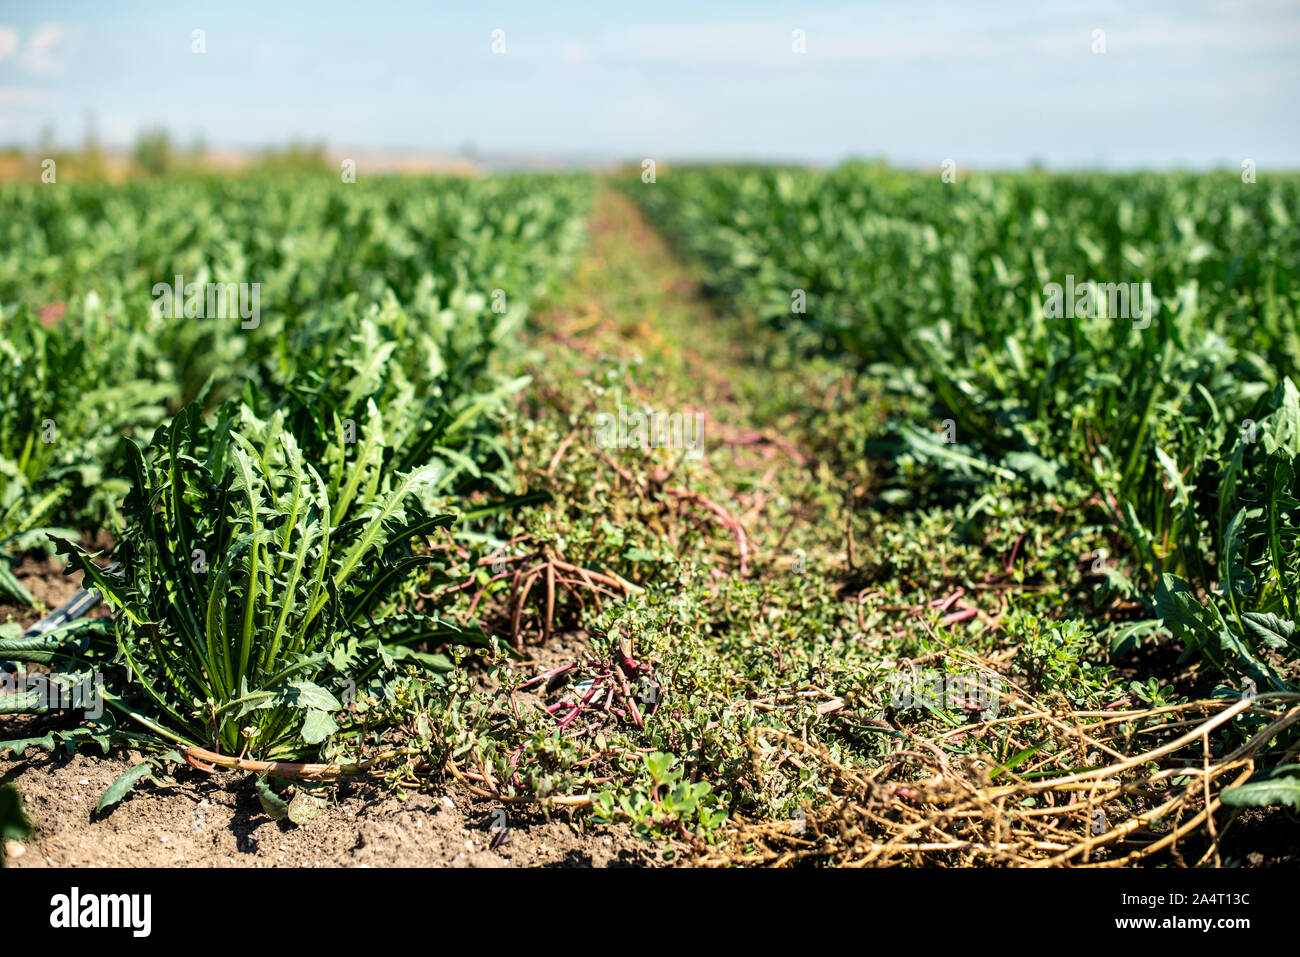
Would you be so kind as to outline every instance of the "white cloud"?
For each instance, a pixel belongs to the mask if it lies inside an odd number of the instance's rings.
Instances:
[[[5,26],[0,26],[0,61],[5,60],[17,50],[19,43],[19,34],[15,29]]]
[[[919,60],[983,60],[1031,57],[1090,56],[1093,28],[1105,29],[1111,52],[1162,52],[1174,56],[1230,51],[1261,54],[1292,50],[1300,40],[1300,10],[1271,0],[1215,0],[1215,10],[1192,19],[1165,12],[1099,14],[1087,17],[1064,15],[1056,7],[1027,12],[1021,8],[981,7],[978,15],[943,0],[920,0],[905,9],[812,11],[783,20],[751,19],[703,24],[647,25],[602,32],[588,44],[611,61],[625,64],[726,69],[765,69],[784,64],[846,67]],[[792,29],[804,29],[808,53],[802,57],[791,56]]]
[[[0,87],[0,106],[10,107],[33,106],[43,102],[48,98],[41,91],[29,88],[13,87]]]
[[[25,70],[32,73],[48,75],[62,73],[68,45],[68,34],[60,24],[47,24],[38,28],[29,39],[20,58],[20,63]]]

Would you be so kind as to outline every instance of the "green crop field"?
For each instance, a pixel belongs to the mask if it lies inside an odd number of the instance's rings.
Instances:
[[[345,178],[304,172],[174,176],[116,184],[0,185],[0,662],[5,780],[30,793],[44,767],[106,768],[85,825],[127,821],[190,787],[207,803],[250,789],[265,819],[307,830],[352,810],[355,790],[404,802],[431,793],[479,810],[496,852],[507,833],[566,821],[586,842],[614,839],[645,864],[1252,864],[1293,854],[1300,797],[1300,228],[1300,177],[1218,174],[936,174],[853,162],[835,168],[666,166],[657,173]],[[0,794],[5,839],[20,843],[30,827],[9,789]],[[80,584],[102,601],[40,625]],[[52,827],[49,802],[28,809],[38,830]]]

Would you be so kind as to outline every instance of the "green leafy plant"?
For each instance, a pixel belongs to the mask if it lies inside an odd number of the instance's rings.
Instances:
[[[1300,637],[1297,633],[1300,567],[1300,393],[1288,377],[1274,391],[1270,413],[1244,430],[1223,462],[1211,491],[1194,504],[1209,531],[1216,562],[1215,586],[1204,594],[1193,582],[1169,573],[1163,577],[1156,598],[1156,607],[1170,630],[1190,649],[1206,656],[1224,675],[1253,682],[1259,690],[1295,690],[1300,677]]]
[[[1099,696],[1110,687],[1110,668],[1088,663],[1097,659],[1098,642],[1086,624],[1076,620],[1054,621],[1016,610],[1007,623],[1007,634],[1023,642],[1017,653],[1017,663],[1023,668],[1035,693],[1059,693],[1075,704],[1096,706],[1101,703]]]
[[[139,343],[120,334],[96,296],[76,305],[76,318],[47,325],[27,306],[0,316],[0,592],[30,604],[32,598],[7,566],[18,553],[45,546],[48,532],[96,528],[112,522],[125,483],[112,477],[121,436],[157,423],[162,416],[161,402],[169,388],[133,378],[143,363]]]
[[[269,760],[283,759],[308,753],[337,730],[340,696],[398,657],[436,670],[450,667],[446,659],[417,650],[419,645],[450,639],[474,642],[482,637],[434,619],[401,612],[388,604],[404,577],[428,558],[411,553],[410,540],[452,523],[452,514],[425,514],[418,505],[418,492],[433,479],[429,469],[405,473],[355,517],[337,524],[327,483],[304,457],[279,415],[261,423],[241,404],[228,403],[218,411],[215,426],[206,426],[198,404],[186,408],[144,448],[131,444],[132,489],[124,505],[126,523],[115,551],[122,577],[107,574],[87,551],[67,542],[62,550],[87,575],[115,611],[113,654],[83,654],[83,665],[112,671],[104,692],[108,702],[165,740]]]
[[[701,834],[707,837],[727,819],[727,811],[721,807],[710,783],[706,781],[689,781],[674,755],[662,751],[644,755],[644,776],[640,783],[618,794],[605,790],[594,796],[594,812],[597,820],[610,822],[620,820],[630,822],[635,833],[644,838],[665,837]]]

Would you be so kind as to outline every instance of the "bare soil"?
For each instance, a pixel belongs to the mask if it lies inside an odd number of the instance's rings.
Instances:
[[[82,573],[77,571],[70,575],[64,575],[65,566],[58,558],[37,553],[23,556],[13,568],[15,576],[32,595],[37,604],[35,608],[29,608],[18,603],[0,599],[0,623],[14,622],[27,627],[72,597],[81,587]],[[96,607],[95,612],[103,614],[102,609]]]
[[[633,837],[625,828],[595,828],[558,812],[548,820],[540,811],[478,801],[453,786],[399,798],[381,784],[341,785],[331,806],[304,826],[271,820],[261,806],[250,779],[212,777],[195,772],[180,771],[175,786],[143,785],[119,806],[100,816],[92,813],[101,795],[116,777],[140,759],[138,754],[54,756],[29,750],[25,760],[0,760],[0,780],[17,784],[35,831],[18,856],[7,859],[7,867],[421,867],[597,867],[654,865],[659,857],[656,846]]]

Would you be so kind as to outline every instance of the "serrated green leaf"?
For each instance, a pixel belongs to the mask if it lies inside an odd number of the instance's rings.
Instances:
[[[94,810],[96,814],[101,813],[114,806],[124,799],[137,785],[141,781],[152,776],[152,767],[148,761],[144,761],[118,776],[104,793]]]
[[[1256,771],[1245,784],[1225,789],[1219,794],[1223,804],[1233,807],[1260,807],[1285,805],[1300,811],[1300,765],[1291,765],[1275,769],[1265,774]]]

